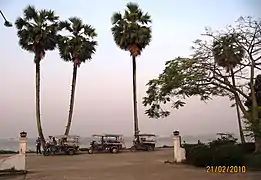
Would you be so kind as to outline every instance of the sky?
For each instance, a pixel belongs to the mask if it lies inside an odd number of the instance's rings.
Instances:
[[[178,130],[184,135],[194,135],[211,134],[219,132],[227,132],[238,133],[238,128],[235,109],[230,107],[231,103],[227,98],[217,98],[207,103],[201,102],[197,97],[189,98],[185,107],[178,110],[172,110],[170,116],[164,119],[149,119],[144,113],[145,109],[142,104],[142,99],[145,95],[146,84],[149,80],[158,76],[164,68],[165,62],[179,56],[188,56],[191,52],[190,48],[194,40],[200,37],[206,26],[215,29],[221,29],[237,20],[241,16],[248,16],[261,17],[258,8],[261,4],[260,0],[168,0],[162,1],[136,0],[141,8],[152,16],[152,41],[137,60],[137,84],[139,125],[142,133],[154,133],[161,136],[170,136],[174,130]],[[113,13],[118,11],[122,12],[129,1],[123,0],[104,1],[100,0],[91,1],[87,0],[68,1],[64,0],[47,0],[43,1],[37,0],[25,0],[21,1],[7,0],[0,0],[0,8],[8,20],[14,23],[17,18],[22,15],[23,9],[28,5],[33,5],[38,9],[53,9],[62,21],[74,16],[80,17],[84,22],[96,28],[98,45],[97,50],[91,61],[81,65],[78,71],[75,104],[71,133],[86,137],[98,133],[120,133],[130,137],[133,133],[132,74],[132,65],[129,53],[121,50],[115,45],[111,32],[111,23],[110,19]],[[1,84],[0,93],[0,137],[17,137],[20,131],[27,131],[29,137],[37,137],[35,114],[35,66],[33,62],[33,55],[21,49],[18,44],[17,31],[15,27],[7,28],[2,25],[3,22],[0,18],[0,80]],[[59,58],[58,50],[46,53],[46,57],[41,61],[41,117],[45,136],[63,134],[66,125],[68,112],[73,63],[65,62]]]

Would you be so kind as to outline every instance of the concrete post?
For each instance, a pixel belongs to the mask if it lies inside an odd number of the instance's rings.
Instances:
[[[185,156],[186,153],[184,148],[181,148],[181,136],[179,135],[179,131],[174,131],[173,134],[174,135],[173,140],[173,146],[174,144],[173,151],[173,158],[174,156],[173,160],[174,162],[179,163],[185,160],[186,159]]]
[[[4,158],[0,159],[0,171],[3,171],[4,171],[10,175],[10,173],[14,173],[14,171],[19,171],[20,174],[22,170],[24,173],[27,172],[26,169],[25,161],[26,153],[27,140],[26,136],[27,134],[26,132],[22,132],[20,133],[19,144],[19,154],[18,154]],[[1,172],[0,172],[0,176],[1,176]]]
[[[19,154],[25,154],[27,149],[27,133],[26,132],[22,132],[20,133],[19,144]]]
[[[173,149],[174,147],[173,151],[174,155],[173,153],[174,160],[173,158],[174,162],[178,162],[180,161],[179,158],[180,141],[179,131],[174,131],[176,132],[173,132],[174,137],[173,138]]]

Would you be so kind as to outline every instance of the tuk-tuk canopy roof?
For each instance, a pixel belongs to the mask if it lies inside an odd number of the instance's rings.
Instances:
[[[154,134],[139,134],[136,136],[157,136]]]
[[[95,134],[91,136],[95,137],[93,136],[102,137],[120,137],[124,135],[118,134]]]
[[[64,138],[80,138],[80,136],[76,135],[57,135],[59,136],[54,136],[54,137],[59,139]]]

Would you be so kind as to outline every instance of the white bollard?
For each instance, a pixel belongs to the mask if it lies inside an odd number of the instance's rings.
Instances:
[[[181,136],[179,135],[179,131],[174,131],[173,134],[174,135],[173,140],[173,160],[174,162],[179,163],[185,160],[185,149],[183,148],[181,148]]]
[[[10,173],[10,170],[13,174],[13,170],[17,171],[21,171],[26,172],[26,164],[25,160],[26,154],[27,140],[26,136],[27,134],[26,132],[22,132],[20,133],[19,144],[19,154],[18,154],[4,158],[0,159],[0,171],[5,171],[9,173]]]
[[[19,154],[26,154],[27,148],[27,133],[23,131],[23,132],[20,133],[19,144]]]

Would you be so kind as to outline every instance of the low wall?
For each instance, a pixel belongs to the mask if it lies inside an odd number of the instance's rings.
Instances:
[[[6,171],[10,170],[15,171],[26,171],[25,162],[25,154],[19,154],[11,156],[4,158],[0,159],[0,172],[2,171]]]

